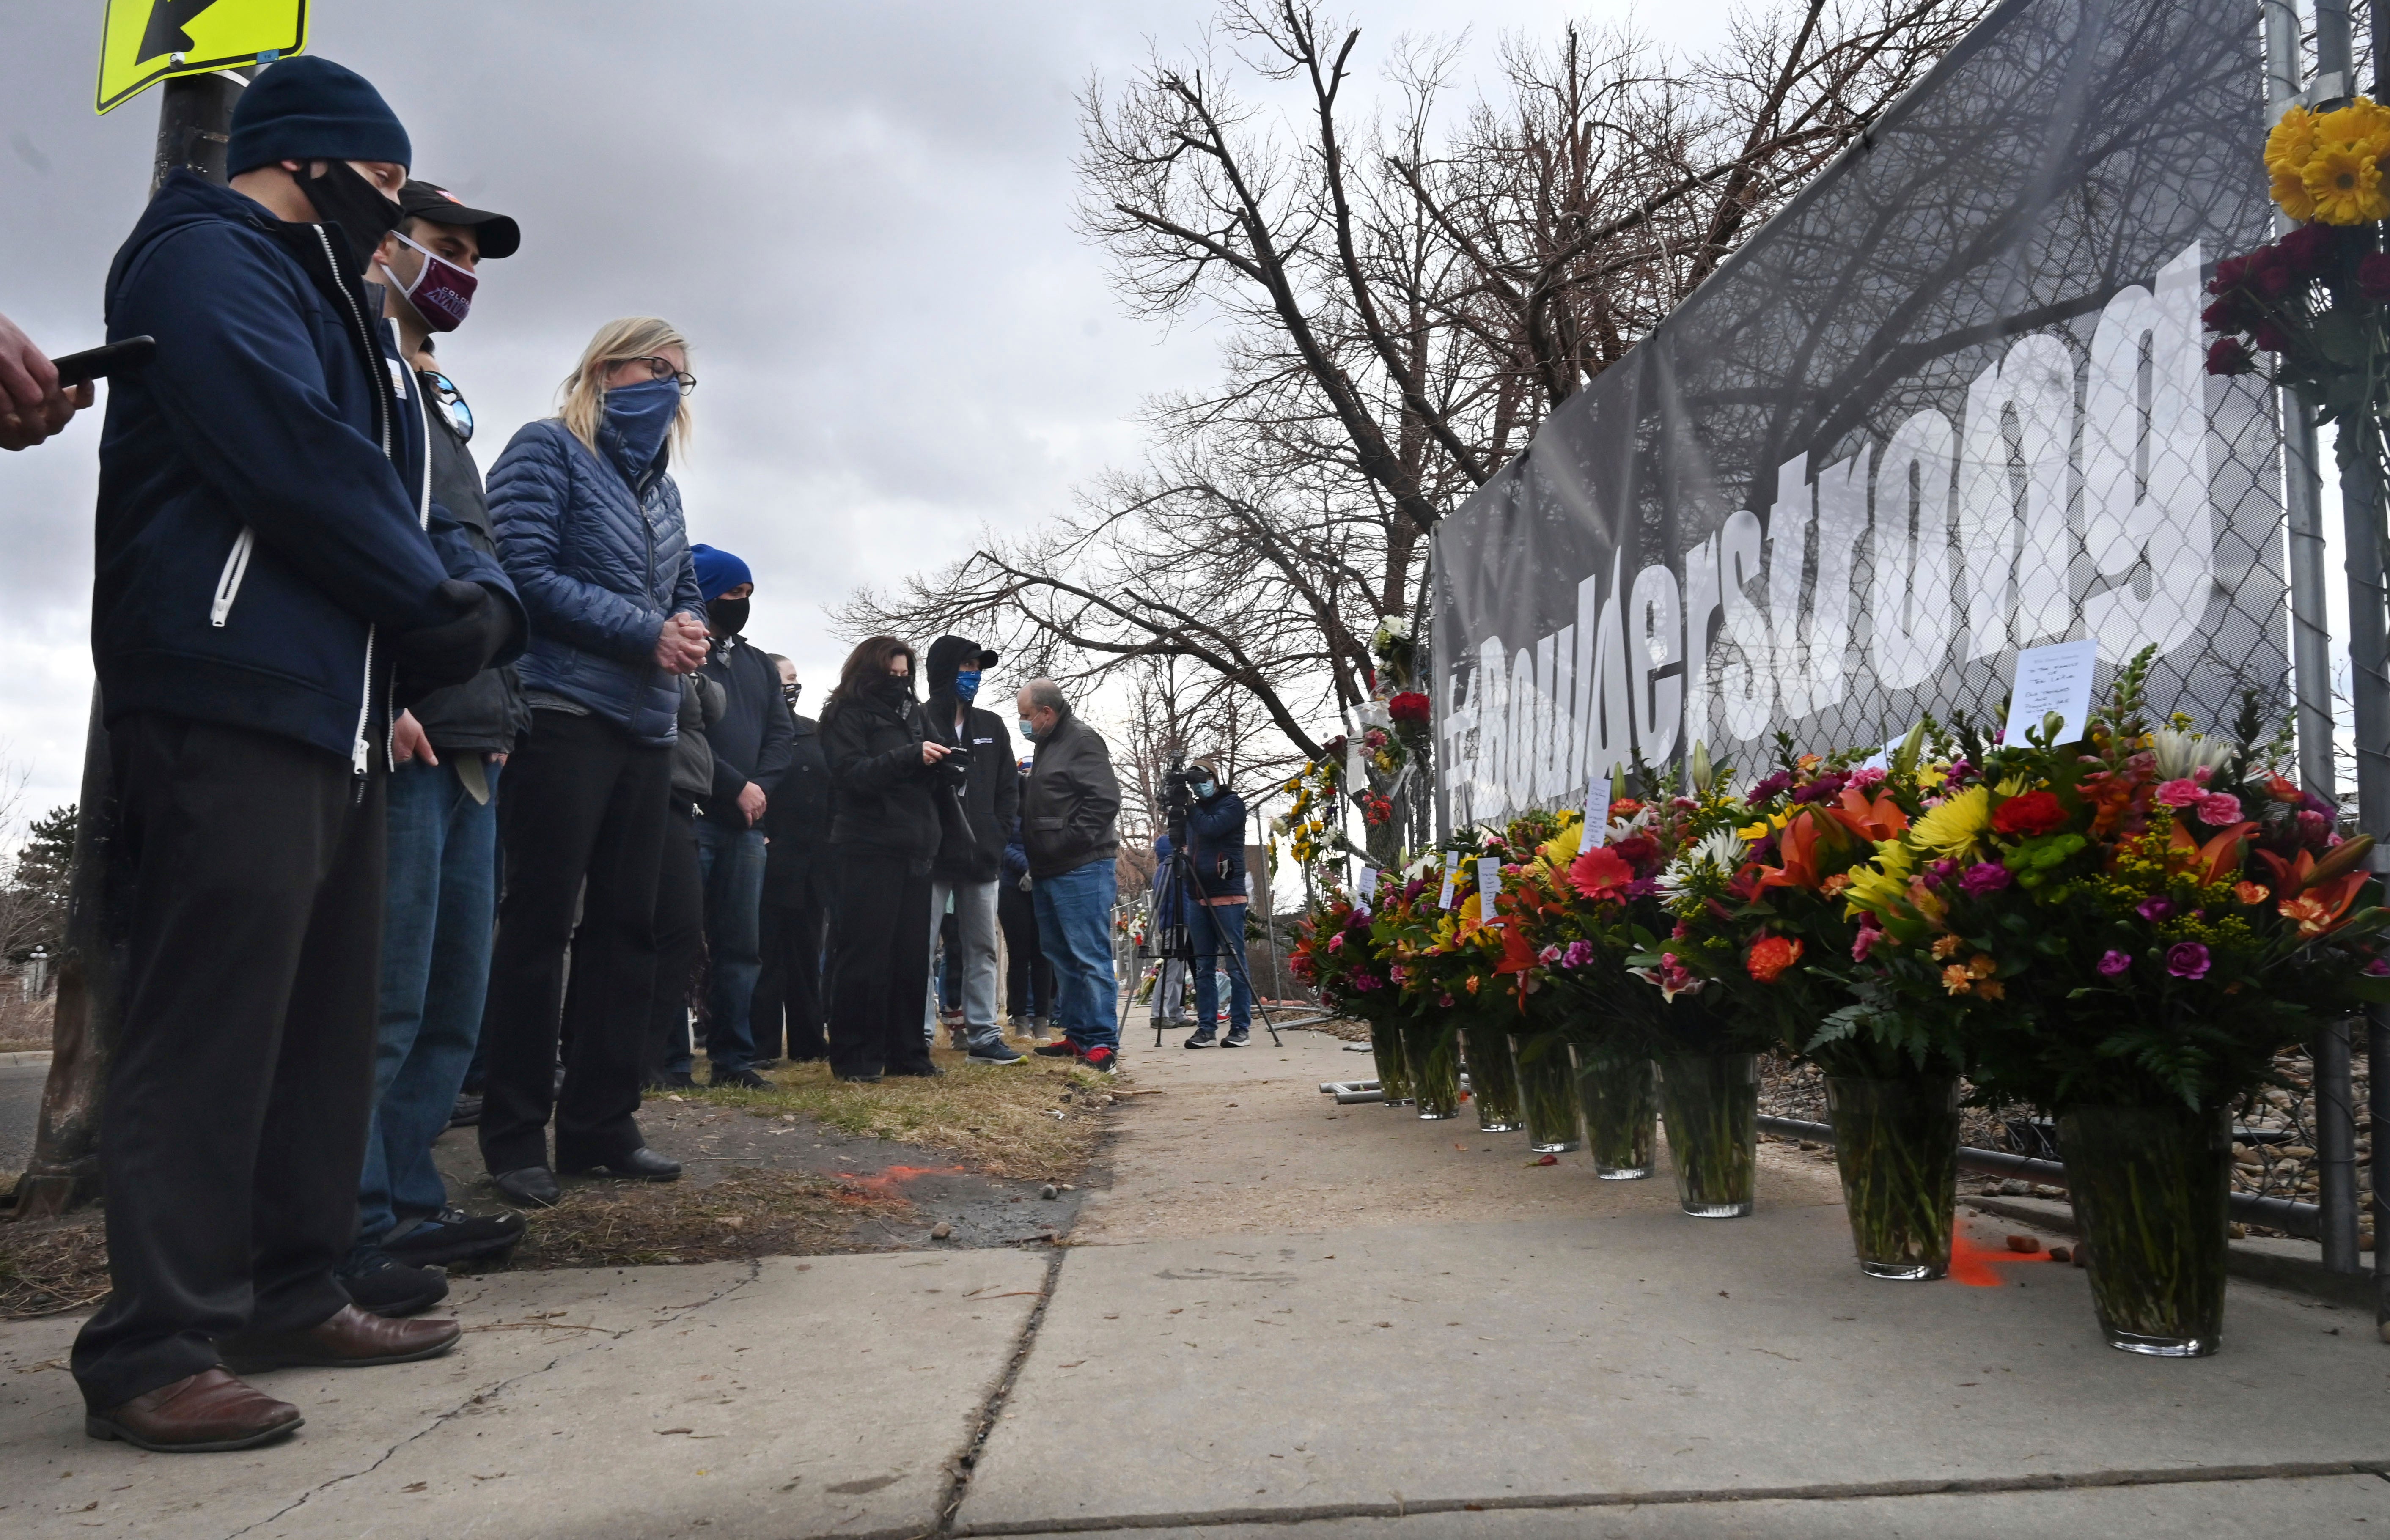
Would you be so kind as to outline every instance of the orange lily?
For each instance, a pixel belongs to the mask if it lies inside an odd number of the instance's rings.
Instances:
[[[1816,853],[1820,832],[1814,814],[1806,808],[1793,815],[1778,841],[1783,864],[1780,866],[1759,866],[1756,889],[1762,891],[1773,887],[1795,887],[1814,891],[1820,887],[1821,879],[1817,870]]]
[[[1870,801],[1859,789],[1845,786],[1841,795],[1840,804],[1828,809],[1835,818],[1861,839],[1874,843],[1897,838],[1908,829],[1909,820],[1888,793]]]
[[[2275,876],[2275,893],[2286,895],[2278,905],[2278,913],[2295,923],[2303,939],[2313,940],[2339,927],[2371,874],[2362,868],[2345,869],[2320,882],[2313,882],[2318,865],[2311,852],[2301,850],[2294,861],[2286,861],[2270,852],[2258,852]]]
[[[2252,819],[2229,826],[2202,845],[2178,822],[2173,825],[2169,857],[2176,869],[2191,871],[2201,887],[2215,884],[2240,867],[2239,842],[2257,824]]]

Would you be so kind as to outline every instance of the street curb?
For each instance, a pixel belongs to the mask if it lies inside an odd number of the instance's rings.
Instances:
[[[45,1065],[52,1061],[53,1054],[48,1050],[20,1051],[0,1052],[0,1067],[10,1067]]]
[[[2249,1281],[2323,1299],[2336,1304],[2371,1312],[2375,1304],[2375,1279],[2371,1271],[2341,1275],[2326,1271],[2319,1259],[2266,1248],[2285,1243],[2256,1240],[2228,1244],[2228,1273]],[[2056,1200],[2007,1198],[1991,1195],[1960,1195],[1959,1202],[1987,1213],[2075,1236],[2081,1232],[2070,1203]]]

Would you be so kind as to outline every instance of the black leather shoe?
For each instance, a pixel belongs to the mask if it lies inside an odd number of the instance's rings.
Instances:
[[[877,1073],[850,1073],[838,1076],[842,1083],[856,1084],[880,1084],[883,1077]]]
[[[644,1146],[627,1153],[589,1166],[567,1168],[570,1174],[603,1174],[618,1177],[657,1182],[674,1181],[679,1178],[684,1169],[681,1164]]]
[[[482,1114],[484,1100],[482,1096],[460,1093],[454,1103],[448,1127],[477,1126]]]
[[[727,1069],[717,1068],[710,1072],[709,1084],[714,1088],[770,1089],[770,1083],[753,1070],[746,1068]]]
[[[936,1078],[943,1077],[946,1072],[933,1064],[919,1068],[887,1071],[886,1074],[893,1078]]]
[[[533,1166],[493,1174],[492,1181],[502,1196],[519,1206],[551,1208],[560,1201],[561,1191],[554,1172],[546,1166]]]

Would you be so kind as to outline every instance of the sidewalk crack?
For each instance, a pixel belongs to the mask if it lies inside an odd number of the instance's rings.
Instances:
[[[1039,1299],[1031,1309],[1001,1377],[983,1403],[969,1441],[949,1469],[947,1489],[941,1501],[936,1524],[917,1540],[943,1540],[953,1534],[958,1510],[967,1494],[970,1480],[995,1423],[1015,1386],[1054,1297],[1067,1250],[1057,1246],[1048,1256]]]
[[[378,1470],[407,1446],[456,1418],[472,1405],[487,1402],[529,1380],[550,1372],[568,1360],[596,1350],[599,1343],[586,1341],[540,1364],[474,1391],[454,1405],[432,1416],[418,1428],[397,1440],[366,1465],[323,1481],[277,1509],[225,1536],[224,1540],[236,1540],[291,1514],[320,1495]],[[617,1332],[602,1333],[605,1341],[616,1341],[637,1332],[675,1324],[741,1290],[760,1277],[761,1262],[750,1259],[744,1274],[700,1299],[672,1308],[671,1313]]]

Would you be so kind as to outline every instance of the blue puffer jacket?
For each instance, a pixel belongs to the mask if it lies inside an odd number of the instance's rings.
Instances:
[[[154,334],[158,352],[148,367],[112,379],[100,448],[92,642],[109,721],[146,712],[207,720],[295,738],[360,764],[387,725],[392,636],[448,618],[433,591],[447,576],[481,582],[510,600],[506,578],[428,495],[424,409],[412,376],[392,363],[388,328],[368,319],[366,297],[337,226],[283,223],[249,198],[179,170],[168,178],[115,258],[105,290],[109,338]]]
[[[647,745],[674,742],[681,696],[678,679],[657,667],[653,650],[663,622],[676,611],[706,616],[692,566],[677,488],[665,470],[668,444],[646,466],[631,465],[610,426],[600,427],[601,457],[573,437],[559,419],[544,419],[519,430],[488,475],[488,499],[499,556],[531,616],[533,640],[519,667],[525,690],[566,696]]]

